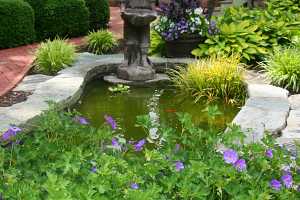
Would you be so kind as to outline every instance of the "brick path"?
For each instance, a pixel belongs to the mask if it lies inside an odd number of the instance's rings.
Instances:
[[[30,69],[30,65],[34,59],[34,52],[38,45],[39,44],[31,44],[33,45],[28,45],[15,48],[0,50],[0,96],[4,95],[18,84],[23,78]],[[123,32],[122,34],[123,25],[122,21],[120,17],[119,8],[115,7],[111,7],[111,11],[110,30],[115,33],[118,38],[122,38]],[[79,45],[83,43],[83,38],[74,38],[69,41],[75,45]]]

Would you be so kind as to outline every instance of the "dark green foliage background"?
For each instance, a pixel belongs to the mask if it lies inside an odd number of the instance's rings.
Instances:
[[[80,36],[86,34],[88,30],[89,22],[88,17],[89,19],[89,12],[85,4],[84,0],[48,0],[46,4],[44,5],[42,14],[41,16],[39,30],[37,30],[39,38],[55,38],[56,36],[65,37],[71,37]]]
[[[30,5],[26,3],[21,0],[0,0],[0,48],[8,48],[26,44],[33,42],[35,38],[34,23],[34,12]]]
[[[108,0],[85,0],[85,1],[90,13],[89,21],[89,30],[98,30],[106,27],[109,21],[110,15],[109,5]]]

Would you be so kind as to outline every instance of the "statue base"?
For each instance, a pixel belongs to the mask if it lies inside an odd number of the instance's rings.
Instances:
[[[155,71],[150,67],[132,66],[120,66],[117,71],[117,75],[119,79],[122,79],[130,81],[145,81],[149,80],[154,79]]]

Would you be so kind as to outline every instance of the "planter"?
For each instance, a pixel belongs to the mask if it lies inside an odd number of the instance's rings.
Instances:
[[[181,38],[178,39],[173,41],[166,41],[166,56],[169,58],[178,58],[191,57],[191,51],[197,48],[200,43],[204,41],[204,38],[197,36],[198,37],[192,36],[191,37]]]

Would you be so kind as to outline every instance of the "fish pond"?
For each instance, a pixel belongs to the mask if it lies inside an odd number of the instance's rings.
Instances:
[[[209,123],[208,116],[206,109],[208,105],[206,102],[199,102],[195,103],[193,99],[189,96],[180,94],[177,90],[167,84],[162,85],[142,86],[131,86],[127,92],[114,93],[109,90],[109,88],[114,86],[100,79],[97,79],[92,81],[86,86],[85,91],[81,99],[74,108],[90,121],[91,125],[95,127],[100,127],[105,121],[104,116],[107,115],[112,116],[117,122],[118,128],[121,129],[127,139],[132,139],[136,140],[145,137],[147,133],[140,127],[136,127],[136,116],[144,115],[148,115],[153,122],[157,125],[165,125],[176,128],[179,123],[177,119],[176,113],[189,113],[192,117],[194,123],[204,129],[207,128]],[[230,105],[222,103],[213,103],[217,106],[220,113],[213,121],[214,126],[220,130],[224,130],[227,124],[231,122],[240,109],[238,106]]]

